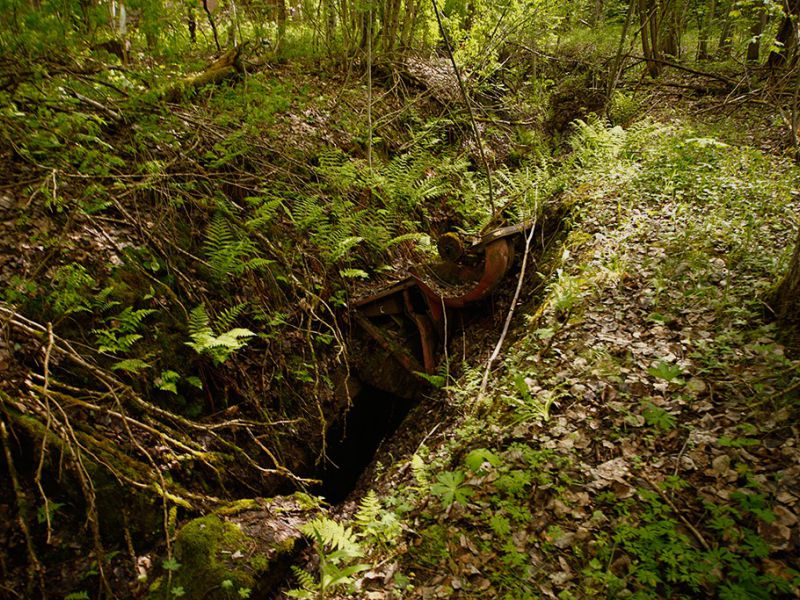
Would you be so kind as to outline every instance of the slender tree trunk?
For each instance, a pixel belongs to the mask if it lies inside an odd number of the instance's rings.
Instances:
[[[709,42],[711,26],[715,19],[716,7],[716,0],[711,0],[702,18],[699,28],[699,33],[697,59],[700,61],[710,59],[709,46]]]
[[[594,0],[592,14],[591,13],[590,23],[594,26],[601,24],[603,22],[604,10],[604,0]]]
[[[412,48],[418,9],[420,0],[405,0],[404,5],[405,10],[404,11],[403,26],[401,34],[401,40],[402,50],[406,51]]]
[[[382,32],[382,47],[384,54],[390,57],[393,53],[397,41],[400,15],[401,0],[385,0],[384,20]]]
[[[751,38],[747,48],[746,59],[748,63],[758,63],[760,55],[760,46],[761,38],[768,22],[768,13],[761,7],[755,9],[753,17],[753,22],[750,31]]]
[[[196,37],[197,23],[194,8],[190,6],[187,10],[187,22],[189,35],[191,43],[194,44],[196,43]]]
[[[671,56],[676,58],[680,57],[681,51],[681,42],[683,30],[684,14],[684,3],[680,0],[662,0],[657,3],[655,10],[660,31],[660,44],[661,50],[664,55]]]
[[[218,52],[221,52],[221,47],[219,41],[218,34],[215,22],[208,4],[208,0],[203,0],[203,7],[212,30],[214,42]]]
[[[798,316],[798,309],[800,309],[800,235],[797,240],[788,271],[779,285],[775,293],[773,303],[773,307],[779,319],[786,320],[796,320]]]
[[[733,20],[729,13],[730,13],[730,2],[723,2],[721,5],[720,15],[724,15],[724,20],[721,28],[717,51],[717,55],[721,58],[729,58],[731,54],[733,38]]]
[[[648,2],[648,0],[638,0],[638,10],[640,17],[642,48],[646,62],[648,74],[652,77],[656,77],[660,74],[661,68],[659,52],[657,14],[657,8],[654,3]]]
[[[606,93],[606,105],[610,107],[610,101],[619,79],[623,61],[623,52],[625,44],[635,10],[635,0],[630,0],[627,11],[626,18],[620,38],[617,50],[609,76]]]
[[[286,32],[287,15],[286,0],[276,0],[276,6],[277,12],[276,16],[277,26],[277,30],[276,53],[279,53],[282,49],[284,44]]]

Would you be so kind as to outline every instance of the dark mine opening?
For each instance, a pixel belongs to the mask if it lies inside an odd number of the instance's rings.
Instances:
[[[322,484],[319,492],[328,502],[335,504],[344,500],[357,484],[360,476],[372,461],[383,440],[392,435],[397,429],[414,404],[412,400],[405,399],[370,385],[364,384],[358,394],[353,398],[351,407],[344,417],[329,429],[327,440],[327,454],[328,460],[321,474]]]

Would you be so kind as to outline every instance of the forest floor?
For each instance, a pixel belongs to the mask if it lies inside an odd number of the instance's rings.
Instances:
[[[397,462],[372,486],[386,506],[402,514],[402,544],[377,550],[371,558],[380,565],[362,576],[358,598],[534,597],[698,597],[749,598],[794,597],[800,583],[798,508],[800,499],[800,427],[798,421],[799,366],[796,333],[771,322],[764,299],[793,242],[792,224],[798,209],[797,175],[789,161],[751,148],[722,131],[664,110],[669,118],[614,129],[598,123],[585,125],[574,151],[588,153],[569,192],[579,204],[542,304],[522,303],[484,399],[478,396],[483,361],[474,363],[444,391],[452,424],[413,422],[416,431],[428,427],[414,454]],[[768,136],[759,135],[759,146],[775,148]],[[497,314],[495,336],[506,314]]]
[[[366,91],[356,79],[316,76],[287,65],[202,92],[180,104],[152,107],[122,93],[99,108],[63,91],[55,78],[7,117],[18,137],[2,148],[8,168],[0,197],[4,326],[0,355],[3,420],[13,426],[5,457],[21,467],[22,487],[1,489],[0,512],[24,519],[21,499],[32,497],[29,540],[11,517],[0,524],[0,537],[17,555],[2,563],[3,589],[20,598],[25,543],[43,550],[79,597],[98,576],[89,551],[77,542],[88,530],[79,488],[62,484],[60,461],[77,447],[111,470],[103,476],[111,535],[113,576],[122,596],[144,597],[157,575],[165,575],[149,597],[236,597],[246,597],[265,561],[255,531],[272,542],[309,538],[293,576],[257,593],[353,598],[794,597],[800,588],[800,425],[800,357],[797,331],[772,320],[766,300],[786,265],[800,207],[798,168],[784,156],[776,118],[762,110],[729,116],[708,97],[686,98],[642,84],[617,92],[607,119],[589,115],[578,94],[566,130],[548,133],[544,107],[530,103],[481,128],[502,192],[515,200],[505,219],[522,219],[552,202],[569,208],[559,242],[542,255],[531,255],[510,331],[483,385],[486,363],[513,302],[513,279],[486,304],[489,317],[450,340],[444,367],[395,435],[383,445],[348,501],[326,509],[312,532],[301,522],[322,512],[318,501],[305,496],[227,506],[231,499],[303,489],[319,474],[327,431],[351,399],[336,396],[347,350],[347,302],[362,279],[372,285],[434,250],[430,237],[457,226],[477,232],[489,221],[482,176],[469,159],[475,148],[449,79],[438,62],[429,67],[439,84],[376,93],[376,165],[366,163]],[[42,487],[32,458],[44,451],[30,414],[63,420],[55,430],[82,435],[48,466],[56,476]],[[193,572],[190,529],[204,542],[214,529],[231,547],[210,546],[214,572]],[[116,513],[124,480],[151,495],[132,512],[141,540]],[[75,111],[36,112],[67,97]],[[205,590],[187,591],[201,576],[213,578]],[[131,119],[107,120],[109,114],[130,111]]]

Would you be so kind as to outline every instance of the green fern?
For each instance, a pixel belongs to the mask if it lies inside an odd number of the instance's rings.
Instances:
[[[135,310],[129,306],[118,314],[104,320],[110,327],[91,330],[95,334],[99,351],[112,354],[129,351],[135,343],[143,337],[138,331],[145,318],[156,311],[152,309],[141,309]]]
[[[317,583],[313,575],[295,565],[291,565],[291,569],[298,582],[299,588],[293,589],[286,592],[289,597],[311,600],[317,597]]]
[[[212,277],[219,282],[224,282],[233,276],[239,276],[247,271],[269,266],[273,262],[265,258],[256,256],[257,250],[254,242],[235,229],[222,213],[217,213],[207,228],[203,249],[211,270]]]
[[[357,511],[355,517],[356,524],[363,529],[368,527],[377,520],[382,509],[380,501],[374,490],[370,490],[360,503]]]
[[[47,297],[57,315],[67,315],[75,313],[89,311],[91,306],[91,288],[95,286],[95,281],[85,268],[76,262],[58,268],[53,275],[53,290]]]
[[[260,229],[273,224],[279,209],[284,208],[283,199],[278,196],[266,195],[262,197],[249,197],[244,200],[255,207],[254,214],[246,223],[247,229]]]
[[[218,328],[222,330],[230,329],[241,314],[248,307],[248,303],[244,302],[227,308],[222,310],[217,317],[216,322]]]
[[[140,359],[135,358],[131,359],[127,359],[119,361],[111,366],[112,370],[121,370],[135,374],[136,374],[143,369],[151,367],[148,363]]]
[[[394,513],[383,509],[380,500],[374,491],[370,490],[360,503],[354,519],[360,536],[385,544],[390,543],[398,537],[401,531],[399,521]]]
[[[210,320],[204,306],[200,305],[191,311],[188,324],[189,334],[192,341],[185,343],[199,354],[208,354],[216,364],[222,364],[235,352],[246,345],[248,339],[256,334],[248,329],[242,328],[234,328],[220,334],[216,335],[210,325]]]
[[[306,535],[314,538],[323,546],[327,549],[336,551],[341,553],[341,558],[357,558],[363,555],[362,550],[352,529],[344,526],[336,521],[323,517],[319,517],[299,527],[300,531]]]
[[[289,590],[289,597],[304,598],[327,597],[328,592],[337,588],[348,588],[352,586],[352,576],[361,571],[368,569],[369,565],[362,563],[354,563],[353,561],[363,556],[363,551],[352,530],[329,518],[319,517],[299,527],[301,532],[314,539],[319,556],[319,579],[315,580],[311,574],[294,570],[302,589]]]

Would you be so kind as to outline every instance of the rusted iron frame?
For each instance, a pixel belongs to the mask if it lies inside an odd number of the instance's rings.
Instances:
[[[495,230],[484,236],[470,248],[471,253],[480,248],[484,251],[483,271],[479,280],[469,291],[461,295],[449,297],[437,292],[423,280],[418,273],[412,272],[410,277],[378,293],[354,302],[356,322],[374,339],[400,362],[410,373],[434,373],[436,368],[436,335],[444,336],[445,312],[446,308],[461,308],[485,298],[494,290],[507,273],[513,260],[513,247],[507,238],[524,232],[533,225],[531,221]],[[420,364],[416,357],[387,336],[379,327],[369,321],[368,317],[396,315],[404,313],[413,321],[419,332],[424,364]],[[427,306],[430,316],[417,312],[414,308],[410,292],[415,285],[420,289]],[[472,269],[465,267],[465,273]]]

